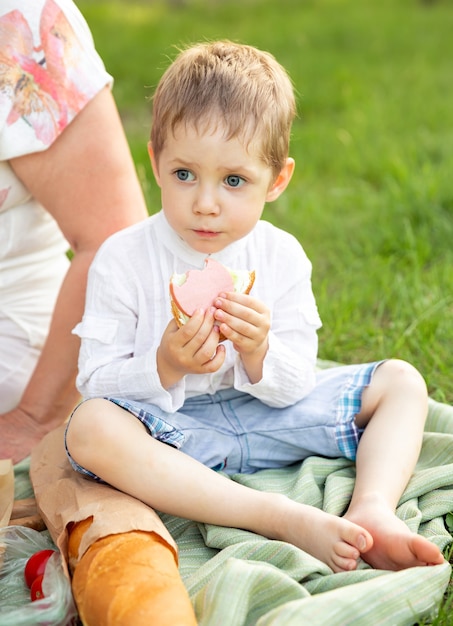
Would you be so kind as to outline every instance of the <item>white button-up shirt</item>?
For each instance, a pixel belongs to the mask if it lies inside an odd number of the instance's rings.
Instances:
[[[211,256],[232,269],[255,270],[256,276],[251,295],[265,303],[271,312],[271,328],[268,353],[265,358],[262,379],[253,385],[249,380],[238,354],[229,341],[225,341],[226,359],[221,369],[209,375],[189,374],[168,390],[162,388],[156,366],[156,354],[164,330],[171,319],[169,281],[172,274],[203,268],[206,255],[193,250],[176,234],[161,212],[140,223],[114,234],[101,247],[90,269],[85,313],[82,321],[73,332],[82,338],[77,384],[84,397],[110,396],[126,398],[156,404],[166,411],[178,411],[187,397],[214,393],[218,390],[232,387],[255,396],[268,405],[278,407],[289,406],[308,394],[314,386],[317,349],[317,330],[321,324],[311,286],[311,264],[297,239],[263,220],[245,237]]]

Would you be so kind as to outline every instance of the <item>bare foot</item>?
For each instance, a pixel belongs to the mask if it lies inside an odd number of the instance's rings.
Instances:
[[[286,499],[286,504],[280,512],[278,529],[276,538],[293,544],[325,563],[335,572],[350,571],[356,569],[358,560],[362,553],[370,550],[373,542],[371,535],[363,528],[348,520],[325,512],[315,507],[299,503]]]
[[[361,557],[375,569],[400,570],[412,567],[442,564],[444,561],[444,557],[437,546],[423,537],[411,531],[404,522],[397,517],[380,498],[371,498],[366,502],[357,503],[347,511],[345,518],[367,529],[373,538],[373,546]]]

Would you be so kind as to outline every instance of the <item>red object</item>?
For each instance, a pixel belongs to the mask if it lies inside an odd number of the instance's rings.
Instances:
[[[49,549],[42,550],[35,553],[29,558],[25,566],[24,572],[24,576],[27,586],[31,589],[34,582],[38,577],[42,577],[44,573],[46,565],[51,555],[55,553],[55,550]]]
[[[31,598],[31,601],[35,601],[44,598],[44,594],[42,588],[42,583],[44,575],[42,574],[35,578],[31,586],[30,594]]]

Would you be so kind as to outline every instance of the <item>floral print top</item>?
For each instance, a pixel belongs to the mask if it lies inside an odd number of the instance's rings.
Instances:
[[[49,147],[87,103],[106,85],[111,85],[112,79],[95,49],[91,33],[83,17],[72,0],[1,0],[0,5],[0,315],[14,320],[28,335],[32,345],[41,346],[46,335],[56,296],[68,265],[66,254],[68,246],[54,220],[32,196],[15,175],[8,162],[12,158],[44,150]]]

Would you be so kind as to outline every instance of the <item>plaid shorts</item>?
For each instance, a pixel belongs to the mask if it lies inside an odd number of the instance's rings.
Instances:
[[[212,395],[204,395],[188,399],[177,413],[167,413],[155,405],[117,398],[105,398],[132,414],[144,424],[149,435],[184,452],[214,470],[222,470],[229,474],[238,473],[252,473],[258,470],[283,467],[301,461],[309,456],[342,457],[354,460],[362,431],[355,423],[355,416],[360,412],[362,392],[370,384],[373,374],[381,362],[341,366],[322,370],[317,373],[317,384],[310,394],[292,406],[281,408],[269,407],[250,395],[231,389],[222,390]],[[95,480],[101,479],[76,463],[68,454],[71,464],[80,473]]]
[[[336,436],[338,445],[344,457],[355,461],[358,444],[364,429],[359,429],[351,416],[355,416],[361,411],[362,394],[363,390],[369,385],[376,368],[381,363],[372,363],[357,370],[352,376],[341,392],[338,402],[337,409]]]

